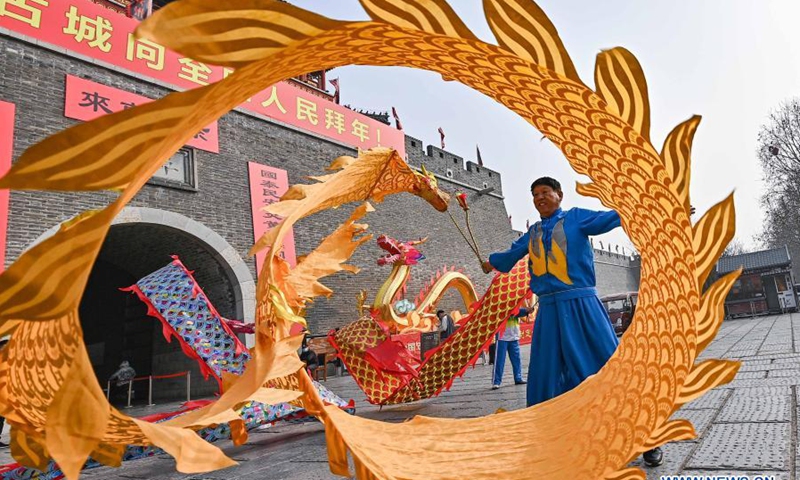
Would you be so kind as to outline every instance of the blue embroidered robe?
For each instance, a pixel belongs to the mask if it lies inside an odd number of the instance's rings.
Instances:
[[[506,251],[491,254],[488,261],[500,272],[507,272],[527,254],[531,273],[531,289],[539,298],[539,308],[534,327],[528,376],[527,401],[528,406],[546,401],[570,390],[601,368],[616,349],[618,342],[605,309],[597,296],[593,252],[588,236],[603,234],[621,225],[618,213],[611,211],[602,212],[574,208],[566,211],[559,209],[552,215],[536,223]]]

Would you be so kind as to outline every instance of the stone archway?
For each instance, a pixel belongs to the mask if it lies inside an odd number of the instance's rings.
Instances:
[[[102,385],[123,360],[130,361],[139,376],[172,374],[190,370],[192,397],[206,396],[217,391],[216,380],[203,381],[196,361],[187,357],[176,341],[165,342],[159,321],[147,315],[147,307],[134,295],[119,290],[170,263],[176,254],[193,274],[197,282],[222,316],[252,322],[254,315],[255,283],[247,265],[232,246],[218,234],[204,225],[180,214],[146,207],[127,207],[113,222],[93,268],[81,302],[80,313],[85,342],[96,373]],[[154,398],[171,400],[186,397],[186,378],[158,380],[153,390]],[[136,383],[135,392],[138,401],[147,398],[147,382]],[[36,244],[56,231],[56,226],[38,239]]]
[[[226,263],[235,285],[236,305],[235,318],[250,322],[254,321],[255,315],[255,291],[256,283],[246,263],[231,245],[222,237],[214,231],[203,224],[181,214],[164,210],[146,207],[129,207],[124,208],[112,223],[112,227],[125,224],[135,223],[159,225],[181,231],[198,239],[217,255],[221,263]],[[26,250],[31,248],[57,232],[60,225],[56,225],[39,236]]]

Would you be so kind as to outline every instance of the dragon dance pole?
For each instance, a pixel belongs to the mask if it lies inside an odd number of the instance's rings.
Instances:
[[[480,261],[482,261],[481,257],[479,253],[467,237],[460,226],[458,224],[450,211],[448,209],[448,214],[452,222],[471,249],[476,255]]]
[[[482,261],[482,256],[481,256],[478,243],[473,235],[471,227],[469,210],[466,210],[465,216],[467,229],[474,245],[475,245],[475,251],[478,257],[479,261],[483,262]]]
[[[466,223],[471,241],[467,237],[463,230],[458,224],[448,208],[448,215],[455,226],[475,254],[481,264],[484,262],[480,253],[478,245],[472,232],[469,220],[469,207],[467,203],[467,197],[465,193],[460,192],[455,195],[455,197],[459,205],[465,213]]]

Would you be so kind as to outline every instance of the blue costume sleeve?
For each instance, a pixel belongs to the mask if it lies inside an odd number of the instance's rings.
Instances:
[[[514,242],[509,250],[502,252],[498,252],[494,253],[489,256],[489,263],[496,269],[501,272],[508,273],[514,266],[514,265],[528,253],[528,245],[530,237],[530,231],[528,231]]]
[[[600,235],[608,232],[621,225],[619,214],[614,211],[595,211],[575,208],[576,218],[578,222],[581,233],[587,236]]]

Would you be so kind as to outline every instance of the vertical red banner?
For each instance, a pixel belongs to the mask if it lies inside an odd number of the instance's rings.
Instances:
[[[15,105],[10,103],[0,101],[0,176],[5,175],[11,166],[14,132]],[[0,273],[4,270],[6,248],[7,232],[9,209],[9,190],[5,189],[0,189]]]
[[[530,322],[531,323],[520,323],[520,339],[519,343],[522,345],[526,345],[532,343],[532,338],[534,323]]]
[[[279,223],[282,218],[264,211],[263,207],[278,201],[289,188],[287,171],[252,162],[248,162],[251,203],[254,237],[256,241],[264,234]],[[290,231],[284,240],[281,256],[288,261],[293,268],[296,264],[296,257],[293,231]],[[261,270],[266,252],[262,251],[256,254],[257,275]]]

